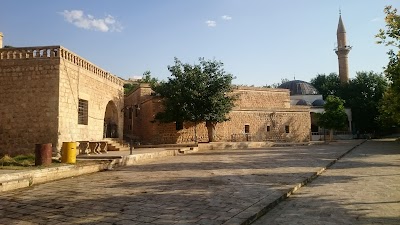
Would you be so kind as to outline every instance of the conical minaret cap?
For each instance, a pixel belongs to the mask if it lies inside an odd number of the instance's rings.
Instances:
[[[346,32],[342,19],[340,14],[339,19],[339,21],[337,31],[337,33],[346,33]]]

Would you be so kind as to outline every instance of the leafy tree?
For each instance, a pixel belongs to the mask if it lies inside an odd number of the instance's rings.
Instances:
[[[156,120],[167,123],[172,122],[183,123],[181,122],[190,121],[195,123],[206,122],[206,126],[208,130],[208,136],[210,142],[214,141],[215,135],[215,125],[220,122],[226,121],[229,119],[227,115],[234,106],[236,96],[232,94],[232,84],[233,76],[222,69],[223,63],[213,60],[206,60],[203,58],[199,58],[199,64],[191,65],[186,63],[184,64],[175,57],[175,64],[167,67],[171,74],[167,82],[161,82],[152,89],[163,98],[164,111],[156,114]]]
[[[398,104],[400,101],[400,95],[394,93],[392,88],[389,88],[384,94],[379,106],[379,115],[378,120],[380,124],[383,128],[391,128],[392,126],[399,125],[400,123],[400,118],[399,114],[400,110],[400,104]]]
[[[158,83],[158,79],[154,77],[151,76],[151,72],[149,71],[145,71],[143,74],[142,79],[139,80],[139,83],[148,83],[152,86],[156,85]]]
[[[334,72],[328,75],[320,74],[315,77],[311,82],[323,96],[333,95],[345,100],[345,106],[352,109],[353,123],[355,124],[355,128],[361,132],[374,132],[380,129],[380,124],[378,120],[380,114],[379,105],[384,93],[388,87],[387,79],[380,74],[371,71],[369,72],[357,72],[355,79],[350,79],[348,84],[341,84],[338,76]]]
[[[345,101],[343,100],[338,97],[331,95],[326,98],[326,102],[324,106],[324,108],[325,112],[318,114],[318,120],[320,125],[325,128],[330,130],[330,140],[334,139],[333,138],[333,130],[339,130],[345,128],[347,124],[347,116],[345,112],[344,103]]]
[[[328,75],[322,74],[318,74],[316,77],[311,80],[311,84],[316,88],[323,97],[325,99],[330,95],[337,95],[341,87],[341,85],[339,77],[336,73],[331,73]]]
[[[356,78],[350,80],[348,85],[342,86],[340,90],[338,91],[341,98],[345,100],[346,104],[345,103],[346,107],[351,108],[353,117],[353,122],[355,125],[355,129],[362,133],[367,132],[374,132],[380,129],[380,124],[378,120],[380,114],[379,109],[379,105],[382,98],[384,94],[387,89],[388,83],[386,78],[380,74],[375,73],[371,71],[372,72],[357,72]]]
[[[379,44],[383,44],[386,46],[391,46],[396,48],[396,50],[390,49],[387,53],[389,57],[389,62],[385,70],[385,75],[391,82],[390,86],[387,93],[386,93],[381,105],[380,111],[382,114],[380,118],[386,125],[390,124],[395,125],[400,125],[400,101],[398,101],[400,93],[400,26],[400,15],[397,14],[397,10],[391,6],[386,6],[384,10],[386,15],[385,19],[386,25],[386,29],[380,29],[378,34],[376,36],[379,40],[376,42]]]
[[[124,92],[125,94],[130,93],[130,92],[138,87],[140,83],[148,83],[152,86],[156,85],[158,83],[158,79],[151,76],[151,72],[149,71],[145,71],[143,74],[142,79],[137,80],[139,81],[129,83],[125,83],[123,87],[124,87]]]

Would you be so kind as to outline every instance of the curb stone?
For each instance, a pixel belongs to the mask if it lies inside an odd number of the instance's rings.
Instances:
[[[263,205],[261,210],[259,210],[259,207],[254,207],[261,204],[264,199],[260,200],[241,212],[237,214],[230,219],[223,223],[223,225],[233,224],[242,225],[249,225],[255,222],[255,221],[263,216],[275,207],[281,202],[288,198],[291,195],[302,187],[310,183],[321,175],[325,171],[331,167],[339,160],[367,141],[368,140],[364,140],[351,148],[329,163],[324,167],[323,167],[309,177],[303,180],[302,182],[298,183],[273,201],[265,206]],[[258,213],[254,213],[257,209]]]
[[[38,184],[44,183],[67,178],[98,172],[110,170],[117,167],[133,165],[140,162],[163,157],[181,155],[193,152],[196,150],[184,151],[184,153],[180,153],[178,148],[171,150],[167,150],[156,152],[124,156],[115,159],[102,159],[103,163],[92,164],[88,165],[67,165],[56,167],[47,168],[24,171],[8,174],[0,175],[0,193],[28,187]]]

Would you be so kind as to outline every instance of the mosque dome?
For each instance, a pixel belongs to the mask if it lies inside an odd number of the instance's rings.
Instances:
[[[299,80],[294,80],[283,83],[277,88],[289,89],[290,91],[290,95],[317,95],[319,94],[316,88],[311,84],[307,82]]]
[[[315,100],[312,104],[312,106],[321,107],[325,105],[325,101],[322,99],[319,99]]]
[[[300,99],[296,104],[296,105],[311,106],[311,105],[312,104],[307,101],[303,99]]]

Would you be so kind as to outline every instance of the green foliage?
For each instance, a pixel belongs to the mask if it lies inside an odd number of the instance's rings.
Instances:
[[[389,126],[400,126],[400,103],[399,99],[400,93],[400,27],[400,15],[397,14],[397,10],[391,6],[387,6],[384,10],[386,15],[385,19],[386,25],[386,29],[380,29],[378,34],[376,36],[379,40],[376,42],[379,44],[383,44],[386,46],[391,46],[396,48],[396,50],[391,49],[388,53],[389,59],[389,63],[385,69],[385,73],[386,77],[391,81],[390,86],[381,103],[380,108],[380,114],[381,112],[380,120],[384,125]]]
[[[387,89],[388,83],[386,78],[380,74],[371,71],[369,72],[357,72],[356,78],[350,79],[348,84],[341,84],[338,76],[334,73],[329,74],[328,76],[319,74],[311,82],[323,96],[333,95],[345,100],[345,106],[352,110],[353,123],[355,126],[355,130],[362,132],[371,132],[378,131],[381,127],[378,119],[380,114],[379,109],[379,105],[384,93]]]
[[[372,72],[357,72],[357,75],[355,79],[351,79],[347,85],[342,86],[339,92],[340,97],[346,101],[346,107],[351,108],[353,117],[353,122],[355,125],[355,129],[363,133],[366,132],[373,132],[378,131],[381,127],[378,119],[380,114],[379,109],[380,102],[388,86],[388,83],[386,78],[380,74],[375,73],[371,71]]]
[[[151,85],[152,87],[156,85],[158,83],[158,79],[151,76],[151,72],[149,71],[145,71],[143,74],[142,79],[138,80],[139,81],[124,84],[124,92],[125,94],[129,93],[139,87],[140,83],[147,83]]]
[[[126,83],[123,85],[124,89],[124,93],[127,94],[131,92],[131,91],[135,89],[140,85],[137,83]]]
[[[400,104],[398,104],[400,101],[400,95],[394,93],[393,89],[388,89],[384,94],[379,106],[379,110],[380,114],[378,120],[380,123],[384,128],[389,128],[393,126],[400,125]]]
[[[340,130],[345,128],[347,124],[347,116],[345,112],[344,103],[345,101],[341,99],[338,97],[330,95],[326,98],[326,102],[324,106],[324,108],[325,112],[320,114],[319,113],[318,120],[320,125],[325,128],[328,129]]]
[[[14,157],[11,157],[7,155],[3,156],[5,157],[0,158],[0,166],[24,166],[22,167],[34,166],[35,164],[35,157],[33,154],[29,154],[27,155],[18,155]]]
[[[341,87],[341,85],[339,77],[336,73],[331,73],[328,75],[322,74],[318,74],[316,77],[311,80],[311,84],[316,88],[323,97],[325,99],[330,95],[335,95],[337,96],[339,91]]]
[[[161,82],[153,87],[154,92],[163,98],[164,111],[157,114],[155,119],[161,122],[178,122],[191,121],[196,123],[204,121],[214,123],[222,122],[228,120],[227,115],[234,106],[234,101],[236,98],[232,93],[232,84],[233,76],[225,72],[222,67],[223,63],[213,60],[204,60],[204,58],[199,58],[199,64],[191,65],[186,63],[184,64],[175,57],[175,64],[167,67],[171,74],[167,82]]]
[[[156,85],[158,83],[158,79],[151,76],[151,72],[149,71],[145,71],[143,74],[142,79],[138,81],[140,82],[138,83],[147,83],[151,85],[152,86]]]

